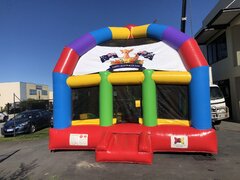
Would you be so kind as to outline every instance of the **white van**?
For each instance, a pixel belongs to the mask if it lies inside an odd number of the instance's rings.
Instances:
[[[211,111],[212,121],[213,125],[219,125],[221,122],[221,120],[229,118],[229,109],[226,105],[225,99],[222,92],[221,91],[219,87],[220,86],[214,85],[216,84],[211,84],[210,87],[210,95],[211,101],[210,99],[211,107]]]

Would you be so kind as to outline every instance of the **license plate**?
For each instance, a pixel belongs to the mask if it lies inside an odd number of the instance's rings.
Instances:
[[[7,129],[7,132],[12,132],[14,130],[12,129]]]

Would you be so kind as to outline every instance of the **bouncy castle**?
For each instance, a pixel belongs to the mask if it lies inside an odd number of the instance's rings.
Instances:
[[[54,111],[54,124],[49,133],[49,149],[53,151],[58,150],[96,150],[96,161],[152,164],[153,152],[192,152],[217,154],[217,140],[216,133],[211,124],[209,76],[209,69],[208,64],[195,40],[187,35],[169,26],[156,24],[148,24],[140,26],[129,25],[125,27],[106,27],[86,34],[65,46],[53,71]]]

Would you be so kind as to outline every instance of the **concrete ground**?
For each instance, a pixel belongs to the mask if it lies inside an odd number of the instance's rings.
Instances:
[[[154,153],[154,160],[152,165],[127,164],[117,163],[95,163],[95,151],[62,151],[51,153],[48,149],[48,139],[28,142],[2,142],[0,145],[0,180],[15,179],[71,179],[96,180],[121,179],[125,180],[142,179],[192,179],[240,179],[240,124],[228,122],[223,122],[217,129],[219,145],[219,154],[214,156],[206,156],[199,154]]]

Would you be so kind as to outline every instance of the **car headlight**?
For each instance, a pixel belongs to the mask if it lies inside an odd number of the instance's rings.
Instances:
[[[214,112],[216,112],[217,108],[215,106],[211,106],[211,110]]]

